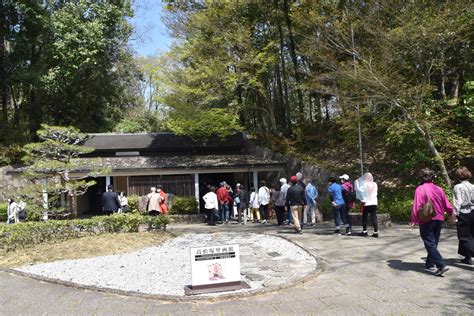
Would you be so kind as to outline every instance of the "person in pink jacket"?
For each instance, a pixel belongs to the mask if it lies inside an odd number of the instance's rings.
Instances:
[[[419,225],[420,236],[427,251],[427,257],[425,265],[426,269],[438,268],[434,275],[441,276],[449,270],[437,248],[439,240],[445,212],[450,215],[450,221],[455,221],[454,210],[443,189],[433,183],[436,174],[428,168],[425,168],[420,171],[419,176],[421,179],[421,184],[416,188],[414,198],[411,220],[412,225]],[[429,198],[435,211],[435,216],[430,220],[422,222],[419,218],[419,212]]]

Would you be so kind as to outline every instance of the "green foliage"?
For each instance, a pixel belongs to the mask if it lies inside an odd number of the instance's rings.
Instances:
[[[411,213],[413,206],[414,191],[414,187],[410,187],[412,188],[401,190],[392,190],[385,188],[379,191],[378,204],[377,211],[380,213],[388,213],[390,217],[393,222],[408,223],[411,219]]]
[[[24,146],[25,155],[24,162],[31,164],[26,167],[24,174],[34,179],[41,180],[49,177],[48,183],[34,183],[24,188],[20,194],[22,196],[29,200],[29,204],[35,205],[41,202],[43,193],[46,192],[53,196],[59,196],[62,194],[67,194],[72,197],[72,205],[70,205],[69,210],[75,213],[76,209],[76,197],[85,193],[89,187],[94,185],[95,181],[86,180],[79,178],[70,177],[70,172],[82,167],[82,163],[78,158],[79,155],[92,152],[94,149],[83,145],[89,136],[83,134],[76,128],[72,127],[50,126],[43,123],[38,133],[41,142],[31,143]],[[97,173],[106,173],[105,169],[100,171],[94,170],[85,177],[93,176]],[[60,177],[61,181],[57,181]]]
[[[202,139],[208,139],[213,136],[217,135],[221,138],[224,138],[237,132],[242,131],[242,127],[239,125],[237,116],[230,113],[227,110],[218,108],[214,108],[214,109],[194,111],[185,115],[179,111],[170,113],[170,119],[164,122],[165,127],[178,135],[183,135],[188,136],[195,140]]]
[[[139,212],[139,203],[140,197],[137,195],[132,195],[128,196],[128,202],[130,210],[130,212],[135,213]]]
[[[88,219],[68,220],[61,221],[31,222],[0,226],[0,248],[6,251],[10,251],[30,247],[42,243],[52,243],[74,238],[93,235],[97,235],[105,233],[119,233],[138,232],[138,228],[140,224],[145,224],[149,225],[150,229],[165,229],[169,223],[169,219],[165,216],[150,217],[137,214],[116,214],[109,216],[99,216]]]
[[[8,204],[6,203],[0,203],[0,222],[6,222],[7,218],[7,212]]]
[[[157,111],[150,110],[143,108],[139,108],[130,110],[114,128],[114,131],[124,133],[152,132],[157,132],[161,130],[161,123],[158,118],[158,114]]]
[[[196,214],[198,211],[198,204],[195,198],[193,197],[175,197],[173,201],[173,203],[172,207],[170,211],[170,214]]]
[[[0,167],[2,166],[16,164],[21,163],[22,152],[22,148],[18,145],[14,144],[13,145],[5,146],[0,146]]]

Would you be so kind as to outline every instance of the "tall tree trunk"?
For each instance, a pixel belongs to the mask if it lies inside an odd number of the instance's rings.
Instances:
[[[284,94],[285,121],[286,131],[287,131],[287,135],[291,135],[292,131],[291,114],[291,108],[289,102],[288,86],[287,82],[288,78],[286,70],[286,66],[284,50],[284,40],[282,26],[279,22],[278,26],[280,45],[280,59],[282,75],[282,79]],[[276,1],[276,5],[278,8],[278,1]]]
[[[456,77],[454,83],[453,94],[453,98],[457,99],[459,96],[460,79],[460,75],[459,72],[456,72]]]
[[[444,68],[445,67],[441,67],[441,93],[444,101],[445,100],[447,99],[445,84],[446,84],[446,74]]]
[[[296,52],[296,48],[293,31],[292,23],[289,11],[289,7],[288,0],[284,0],[284,8],[285,18],[288,30],[289,46],[291,59],[293,64],[296,85],[296,89],[298,101],[299,114],[300,124],[304,119],[304,114],[303,95],[299,85],[300,85],[301,81],[298,65],[298,62]]]
[[[0,91],[2,106],[2,120],[1,124],[2,128],[5,132],[8,125],[8,86],[6,70],[6,50],[4,37],[2,36],[0,39]],[[2,139],[5,135],[5,133],[2,133]]]

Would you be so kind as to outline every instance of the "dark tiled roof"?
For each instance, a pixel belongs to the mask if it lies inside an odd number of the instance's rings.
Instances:
[[[224,139],[213,137],[208,140],[199,140],[195,141],[188,137],[184,136],[178,136],[172,133],[145,133],[127,134],[112,133],[108,134],[90,134],[90,139],[86,141],[85,146],[96,148],[96,151],[143,151],[162,152],[189,151],[203,149],[231,149],[236,150],[244,148],[246,144],[246,137],[244,133],[239,133],[229,136]]]
[[[249,155],[163,155],[161,156],[140,156],[118,157],[79,158],[81,162],[81,167],[73,171],[77,172],[88,171],[98,167],[102,168],[106,167],[114,171],[163,170],[180,169],[178,170],[189,169],[212,169],[235,168],[264,167],[280,167],[284,165],[283,163],[275,160],[267,159],[262,159]]]

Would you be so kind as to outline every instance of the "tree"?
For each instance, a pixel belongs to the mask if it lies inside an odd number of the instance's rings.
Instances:
[[[86,178],[93,177],[100,173],[105,173],[107,170],[95,170],[80,178],[75,178],[70,176],[71,171],[77,170],[84,166],[82,162],[78,159],[79,155],[86,154],[91,152],[95,149],[83,146],[88,136],[80,132],[77,128],[71,127],[50,126],[43,123],[37,133],[41,142],[26,144],[23,148],[25,152],[24,161],[28,165],[25,169],[25,174],[33,179],[49,179],[48,184],[42,183],[33,185],[25,190],[22,194],[26,196],[31,200],[37,201],[41,199],[42,195],[46,193],[57,197],[63,194],[70,196],[71,200],[65,208],[77,215],[77,197],[86,193],[88,188],[96,183],[95,181],[86,180]]]

